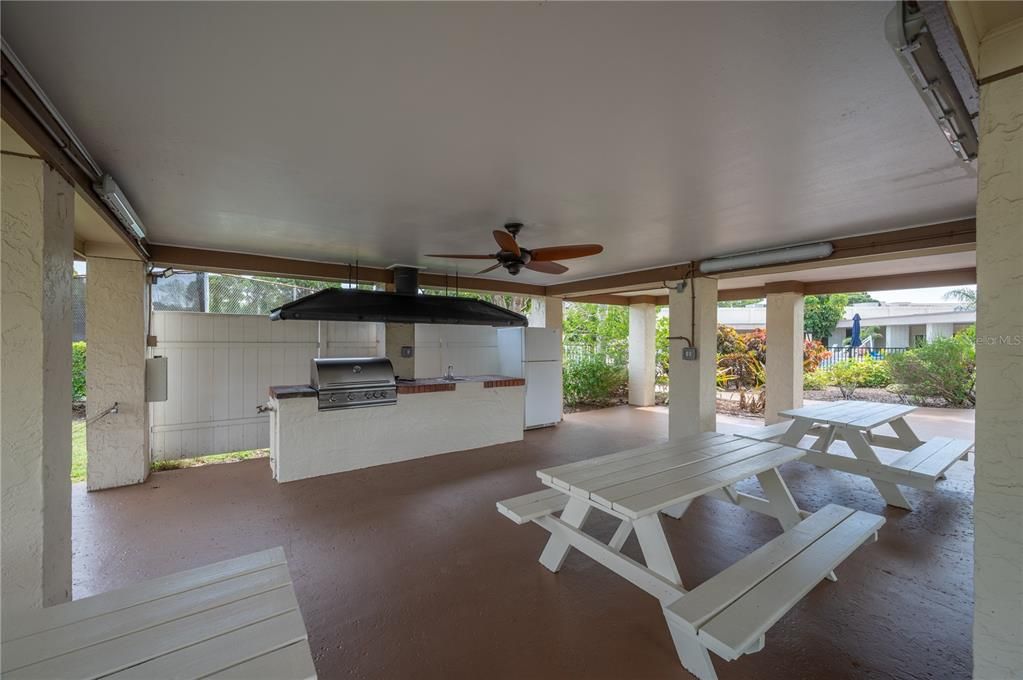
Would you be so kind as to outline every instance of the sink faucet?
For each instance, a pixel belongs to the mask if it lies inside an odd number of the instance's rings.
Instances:
[[[445,376],[448,380],[449,379],[453,378],[453,365],[449,364],[447,367],[447,371]]]

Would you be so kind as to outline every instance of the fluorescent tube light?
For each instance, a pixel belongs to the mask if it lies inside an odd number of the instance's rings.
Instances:
[[[976,158],[979,150],[979,138],[971,116],[959,89],[939,51],[938,46],[922,10],[918,4],[901,1],[887,14],[885,30],[887,38],[899,62],[910,79],[947,141],[961,160],[967,162]]]
[[[825,258],[831,255],[834,249],[830,242],[817,243],[748,253],[711,259],[701,262],[699,266],[701,273],[707,274],[773,265],[813,260]]]
[[[123,225],[127,228],[140,240],[145,238],[145,232],[140,220],[118,185],[109,174],[105,174],[94,186],[95,191]]]

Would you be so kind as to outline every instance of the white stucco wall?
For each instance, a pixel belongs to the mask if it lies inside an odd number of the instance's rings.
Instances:
[[[88,467],[87,472],[87,489],[94,490],[136,484],[145,480],[149,473],[148,422],[149,409],[145,399],[146,318],[145,265],[139,261],[92,257],[88,259],[89,279],[86,292],[87,375],[87,416],[92,421],[87,430]],[[118,412],[92,420],[114,403],[118,402]]]
[[[524,387],[484,388],[483,383],[459,383],[454,391],[399,395],[397,405],[324,412],[317,411],[317,399],[310,397],[272,400],[271,425],[271,461],[277,481],[284,482],[428,456],[522,440],[523,436]]]
[[[978,276],[976,454],[974,514],[975,522],[974,565],[974,677],[980,680],[1023,678],[1023,246],[1023,73],[981,86],[979,176],[977,211],[977,272]]]
[[[673,439],[716,429],[715,395],[717,304],[717,280],[707,278],[696,278],[694,282],[696,294],[695,334],[694,343],[698,350],[698,361],[683,361],[681,349],[687,345],[684,340],[674,340],[670,342],[669,407],[669,437]],[[691,336],[691,292],[688,287],[683,293],[669,292],[670,336]]]
[[[2,160],[2,248],[0,254],[0,329],[2,333],[0,364],[0,430],[3,451],[0,465],[2,540],[0,547],[0,582],[2,586],[2,627],[21,611],[62,602],[71,597],[71,529],[70,496],[71,427],[71,289],[73,229],[73,191],[66,181],[39,160],[7,156]]]
[[[769,339],[766,360],[766,381],[767,391],[765,413],[765,422],[770,425],[785,419],[778,415],[780,411],[800,407],[803,402],[803,343],[804,299],[802,293],[788,293],[767,294],[767,335]]]
[[[649,406],[655,404],[656,347],[655,343],[656,305],[643,303],[629,306],[628,365],[628,379],[629,403],[638,406]]]

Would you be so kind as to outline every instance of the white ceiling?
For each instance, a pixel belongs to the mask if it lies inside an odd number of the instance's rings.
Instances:
[[[39,3],[3,2],[3,34],[102,166],[115,176],[140,213],[153,242],[321,260],[422,264],[439,271],[456,263],[422,258],[425,252],[493,252],[489,231],[512,217],[528,224],[520,239],[530,247],[596,241],[607,246],[602,256],[567,262],[572,271],[560,277],[524,273],[522,281],[551,283],[796,242],[846,236],[974,215],[976,173],[958,162],[883,39],[883,21],[891,3]]]

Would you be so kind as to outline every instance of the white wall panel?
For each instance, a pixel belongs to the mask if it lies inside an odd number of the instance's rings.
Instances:
[[[270,385],[306,384],[309,380],[310,361],[317,353],[317,323],[300,321],[272,322],[264,316],[223,315],[188,312],[154,312],[152,333],[158,336],[158,345],[152,353],[168,357],[168,401],[151,405],[151,445],[153,460],[166,460],[257,448],[269,447],[268,417],[256,412],[256,406],[266,402]],[[324,356],[378,356],[382,350],[383,325],[372,323],[323,322]]]
[[[497,329],[489,326],[445,325],[416,324],[415,349],[416,354],[415,373],[417,378],[444,376],[448,365],[452,365],[454,375],[487,375],[500,373],[500,364],[497,339]]]

